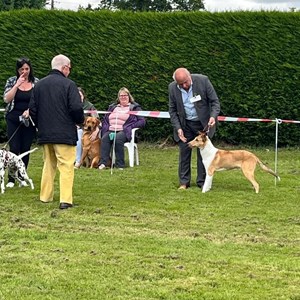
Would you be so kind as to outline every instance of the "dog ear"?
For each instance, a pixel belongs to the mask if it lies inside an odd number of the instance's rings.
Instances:
[[[100,123],[100,121],[97,117],[96,122],[96,126],[99,127]]]

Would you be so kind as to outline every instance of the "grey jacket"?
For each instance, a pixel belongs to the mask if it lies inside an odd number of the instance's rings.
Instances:
[[[220,111],[220,103],[217,95],[212,84],[207,76],[200,74],[191,74],[192,80],[193,86],[192,84],[193,95],[201,95],[201,100],[194,103],[197,114],[204,129],[208,122],[210,117],[214,117],[217,123],[217,118]],[[182,99],[181,91],[179,90],[175,81],[169,84],[169,111],[171,123],[173,127],[174,131],[174,139],[177,143],[180,140],[177,133],[179,128],[185,131],[186,121],[186,116]],[[210,129],[208,134],[211,138],[215,131],[216,127],[216,126]]]

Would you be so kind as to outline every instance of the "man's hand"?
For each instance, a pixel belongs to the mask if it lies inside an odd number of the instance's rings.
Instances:
[[[185,143],[187,141],[186,137],[185,137],[182,129],[178,129],[178,135],[181,141]]]
[[[211,127],[215,125],[215,118],[211,117],[210,118],[208,124],[209,127]]]

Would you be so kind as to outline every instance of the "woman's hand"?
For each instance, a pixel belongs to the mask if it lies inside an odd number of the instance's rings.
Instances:
[[[22,115],[23,117],[27,119],[29,116],[29,109],[28,109],[24,111]]]
[[[16,87],[17,87],[21,86],[25,81],[25,73],[23,73],[23,75],[22,73],[16,82],[16,85],[15,83]]]
[[[92,141],[96,140],[99,135],[99,127],[97,127],[95,131],[90,135],[89,139]]]

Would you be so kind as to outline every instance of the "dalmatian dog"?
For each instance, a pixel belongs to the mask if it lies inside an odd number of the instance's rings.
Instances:
[[[33,181],[28,176],[24,162],[22,161],[22,157],[23,157],[37,150],[39,148],[35,148],[31,150],[30,150],[19,155],[17,155],[5,149],[0,149],[0,181],[1,193],[3,194],[5,191],[5,186],[4,182],[5,170],[8,169],[8,171],[9,175],[13,177],[15,180],[19,182],[19,186],[25,186],[30,185],[31,189],[34,189]]]

